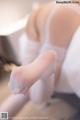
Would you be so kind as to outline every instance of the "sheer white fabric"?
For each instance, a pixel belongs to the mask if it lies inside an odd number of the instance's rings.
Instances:
[[[53,9],[49,17],[44,30],[45,39],[42,41],[44,41],[41,45],[40,42],[36,42],[32,40],[28,39],[28,38],[25,34],[21,37],[20,42],[20,47],[21,51],[20,53],[22,64],[23,65],[30,63],[40,54],[46,51],[51,49],[51,50],[55,51],[58,57],[57,61],[53,62],[53,63],[48,70],[46,70],[44,75],[42,76],[40,80],[39,80],[31,87],[30,92],[30,97],[32,101],[36,103],[40,103],[47,102],[51,97],[54,91],[63,92],[71,93],[74,92],[79,96],[80,96],[80,91],[79,84],[80,84],[79,80],[80,76],[79,71],[80,70],[79,67],[80,66],[79,59],[80,41],[80,26],[78,29],[75,33],[72,39],[72,41],[67,52],[67,54],[65,60],[64,60],[64,55],[65,57],[66,50],[57,46],[56,47],[54,43],[53,46],[50,42],[49,34],[49,30],[50,22],[52,18],[52,17],[55,13],[55,9],[53,12]],[[62,68],[61,76],[60,77],[60,81],[55,89],[55,78],[56,68],[56,64],[61,64],[64,61],[64,62]],[[12,89],[16,88],[15,87],[15,85],[23,88],[24,84],[25,83],[18,85],[15,84],[20,84],[16,82],[12,82]]]
[[[63,64],[62,71],[60,79],[60,85],[59,83],[57,91],[58,90],[59,92],[61,88],[61,91],[65,91],[70,93],[71,92],[75,93],[76,95],[80,97],[80,26],[79,26],[75,33],[73,37],[70,45],[69,46],[65,60]]]
[[[26,65],[32,62],[38,55],[40,48],[40,43],[29,39],[26,34],[23,34],[20,39],[20,52],[19,50],[21,62],[22,65]],[[17,94],[19,90],[20,91],[23,89],[27,88],[27,87],[23,81],[21,81],[19,77],[17,79],[16,76],[11,75],[10,77],[9,86],[12,92],[12,93],[16,93],[17,91]],[[24,69],[23,70],[24,72]]]
[[[39,53],[41,45],[40,42],[39,42],[29,39],[26,33],[24,33],[20,38],[19,42],[20,41],[19,43],[21,44],[19,44],[20,48],[20,57],[22,65],[24,65],[30,63],[36,58]]]
[[[49,31],[50,23],[52,18],[55,13],[55,10],[57,10],[56,8],[53,12],[53,7],[52,10],[49,16],[46,24],[44,30],[44,34],[45,36],[42,44],[43,44],[40,50],[40,54],[46,51],[51,50],[55,51],[59,59],[57,61],[53,62],[53,63],[48,70],[45,71],[45,73],[42,78],[35,83],[31,88],[30,92],[30,96],[31,100],[35,103],[40,103],[49,102],[47,101],[51,99],[51,96],[54,92],[55,88],[55,78],[56,66],[57,62],[59,65],[63,60],[65,53],[65,49],[63,48],[61,48],[57,46],[51,44],[50,42]],[[56,7],[58,8],[61,6]],[[35,93],[35,97],[34,95]]]

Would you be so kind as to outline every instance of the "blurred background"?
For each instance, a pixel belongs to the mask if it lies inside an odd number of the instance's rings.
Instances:
[[[28,17],[31,12],[36,4],[39,3],[41,4],[53,1],[51,0],[0,0],[0,104],[11,94],[10,91],[10,89],[8,87],[8,83],[10,75],[10,73],[13,67],[16,65],[18,66],[21,65],[20,46],[20,41],[19,41],[21,37],[25,32],[25,29],[24,29],[27,22]],[[72,115],[75,111],[73,108],[63,101],[59,100],[55,100],[51,102],[51,105],[50,105],[45,108],[45,106],[41,111],[40,108],[41,108],[40,106],[36,106],[30,102],[24,106],[24,107],[17,116],[17,117],[24,116],[30,116],[46,117],[46,115],[49,119],[50,120],[63,120],[61,119],[67,120],[68,117]],[[44,118],[41,119],[44,120]]]

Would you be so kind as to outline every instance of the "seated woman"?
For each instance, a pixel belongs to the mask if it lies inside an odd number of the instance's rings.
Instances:
[[[66,81],[63,81],[63,79],[59,79],[64,77],[62,70],[63,62],[65,62],[65,57],[71,42],[72,42],[74,35],[78,33],[76,32],[79,31],[80,33],[79,25],[80,27],[80,9],[79,5],[75,5],[71,4],[68,5],[64,4],[63,5],[54,3],[49,3],[51,4],[46,4],[41,6],[37,9],[33,11],[29,19],[27,26],[27,40],[21,39],[22,41],[26,43],[25,48],[22,53],[22,60],[23,66],[15,68],[12,73],[10,82],[11,88],[14,93],[19,93],[28,94],[29,91],[29,98],[36,103],[44,103],[48,102],[52,95],[55,91],[59,92],[74,93],[74,91],[71,86],[67,83],[67,79]],[[50,56],[52,57],[49,57],[49,54],[46,52],[50,52]],[[44,57],[38,57],[39,54]],[[46,58],[45,56],[46,53]],[[37,58],[36,60],[34,59]],[[37,61],[38,59],[38,63]],[[31,86],[32,84],[32,88]]]
[[[33,101],[37,103],[47,102],[52,94],[53,94],[53,91],[71,93],[73,93],[72,88],[67,82],[62,79],[60,79],[64,76],[62,74],[60,78],[60,75],[62,66],[68,48],[70,43],[71,43],[73,37],[80,25],[80,15],[79,11],[80,9],[79,5],[69,4],[70,5],[62,4],[55,4],[49,3],[51,4],[46,4],[40,7],[34,11],[33,12],[29,19],[27,26],[27,35],[29,39],[29,42],[33,42],[34,40],[34,43],[38,44],[38,47],[36,51],[31,51],[31,53],[27,53],[26,57],[23,58],[23,64],[25,64],[29,61],[27,60],[32,60],[32,58],[31,57],[27,57],[28,55],[29,54],[33,56],[34,56],[33,59],[34,59],[35,55],[33,54],[40,54],[50,49],[51,49],[56,52],[57,56],[57,59],[56,70],[53,70],[55,66],[54,67],[55,63],[52,64],[53,68],[46,70],[47,75],[43,75],[43,76],[42,80],[38,80],[32,87],[30,90],[30,96],[32,100]],[[52,76],[48,74],[50,73],[47,72],[51,72],[52,70]],[[40,48],[39,46],[40,43]],[[54,77],[55,75],[55,79]],[[34,95],[35,93],[35,97]]]

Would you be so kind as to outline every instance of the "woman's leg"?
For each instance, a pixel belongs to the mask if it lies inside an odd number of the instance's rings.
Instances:
[[[46,70],[47,69],[49,69],[49,65],[50,67],[55,60],[56,58],[56,56],[55,52],[51,51],[53,50],[50,50],[46,52],[41,54],[39,57],[30,64],[24,66],[18,67],[14,69],[11,75],[10,86],[12,90],[12,92],[17,93],[26,93],[27,89],[28,91],[30,87],[41,77],[42,77]]]
[[[56,55],[55,54],[53,51],[49,51],[45,53],[44,53],[41,55],[34,61],[30,64],[29,65],[15,68],[14,69],[11,75],[10,86],[12,90],[13,93],[18,93],[13,95],[12,95],[5,101],[4,102],[0,107],[0,111],[3,112],[7,112],[9,113],[9,117],[13,117],[23,106],[26,102],[27,101],[29,100],[29,89],[42,75],[47,68],[48,70],[48,68],[54,61]],[[23,86],[20,86],[21,85]]]
[[[29,97],[28,92],[25,96],[21,94],[14,94],[9,96],[0,106],[0,112],[4,112],[2,113],[7,112],[8,112],[8,118],[11,120],[22,108],[29,100]]]

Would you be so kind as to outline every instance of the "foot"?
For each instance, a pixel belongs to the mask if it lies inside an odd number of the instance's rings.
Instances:
[[[50,50],[46,52],[41,54],[37,59],[32,62],[32,63],[25,66],[17,67],[15,67],[11,74],[10,80],[9,84],[11,89],[13,93],[21,93],[25,94],[29,89],[43,74],[46,69],[48,69],[49,66],[55,61],[56,57],[56,55],[54,51]]]

